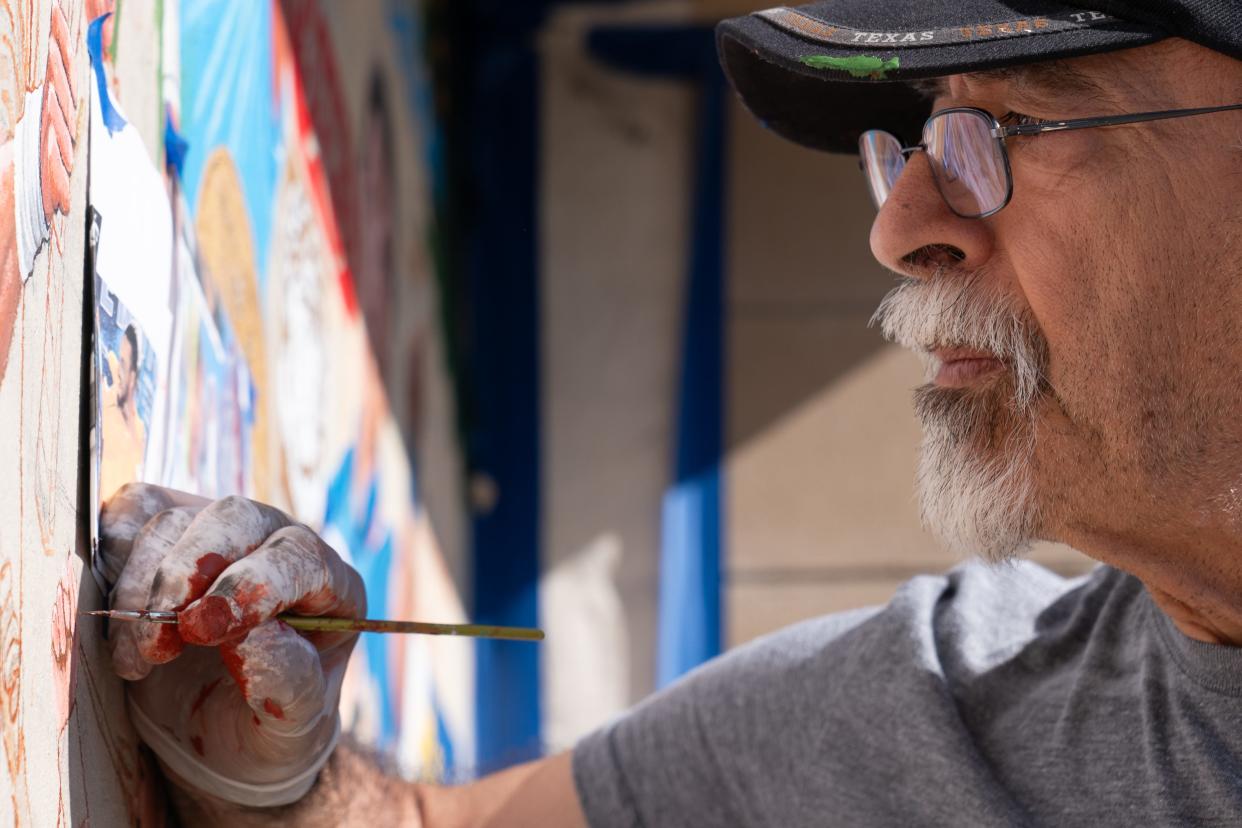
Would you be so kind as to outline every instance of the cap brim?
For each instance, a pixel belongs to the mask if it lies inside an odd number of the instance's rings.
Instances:
[[[1168,35],[1150,26],[1060,4],[1030,0],[958,0],[952,3],[924,0],[832,0],[791,9],[776,9],[724,21],[717,27],[717,47],[726,75],[750,111],[773,131],[804,146],[835,152],[856,152],[859,136],[868,129],[883,128],[910,143],[916,142],[931,108],[930,100],[904,82],[1136,47],[1153,43]]]

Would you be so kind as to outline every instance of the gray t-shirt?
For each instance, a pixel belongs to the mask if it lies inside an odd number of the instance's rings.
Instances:
[[[816,619],[766,637],[715,660],[577,745],[573,760],[575,784],[592,828],[752,826],[1242,825],[1242,649],[1200,643],[1183,636],[1155,606],[1139,581],[1108,566],[1069,582],[1029,562],[995,568],[968,563],[943,576],[914,578],[884,608]]]

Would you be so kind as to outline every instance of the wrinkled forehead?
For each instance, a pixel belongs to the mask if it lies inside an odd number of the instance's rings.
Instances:
[[[1110,55],[1088,60],[1055,60],[942,77],[909,81],[910,85],[930,100],[948,98],[964,92],[984,94],[1003,94],[1051,102],[1068,97],[1110,100],[1115,96],[1115,88],[1109,81],[1107,68],[1119,58]]]

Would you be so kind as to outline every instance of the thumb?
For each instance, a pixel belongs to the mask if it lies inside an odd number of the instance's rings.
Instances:
[[[225,644],[220,649],[222,660],[261,726],[274,735],[291,737],[303,735],[321,721],[324,715],[335,712],[335,701],[327,698],[327,686],[317,649],[281,621],[269,620],[252,629],[241,642]]]
[[[309,528],[299,524],[276,530],[256,551],[225,568],[206,595],[188,606],[180,615],[180,634],[188,644],[215,645],[240,635],[257,624],[287,610],[300,615],[322,615],[351,618],[366,614],[365,588],[359,574]],[[323,650],[355,634],[321,634],[312,634],[311,639]]]

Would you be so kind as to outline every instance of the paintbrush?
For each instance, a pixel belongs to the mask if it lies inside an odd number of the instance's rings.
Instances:
[[[295,629],[308,632],[366,632],[457,636],[479,638],[537,641],[545,639],[541,629],[470,624],[446,624],[422,622],[324,617],[311,617],[283,614],[275,618]],[[178,613],[174,611],[136,610],[98,610],[79,612],[83,615],[99,616],[122,621],[143,621],[165,624],[178,624]]]

